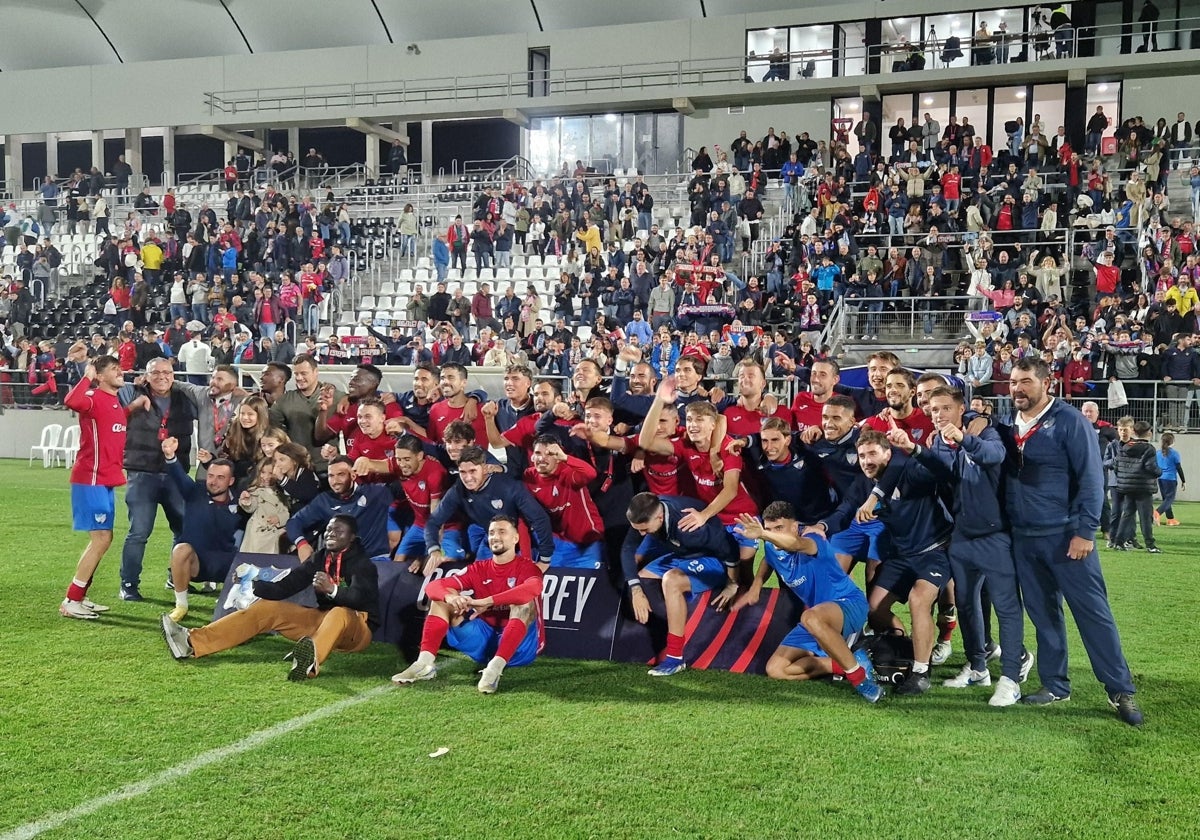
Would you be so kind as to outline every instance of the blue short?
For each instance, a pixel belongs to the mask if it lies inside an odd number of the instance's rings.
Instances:
[[[856,596],[839,599],[828,603],[836,603],[841,609],[843,614],[842,635],[848,642],[861,631],[867,619],[868,605],[865,597],[861,593]],[[817,641],[802,624],[798,624],[782,640],[781,645],[806,650],[820,657],[828,657],[827,653],[822,649]]]
[[[580,545],[554,536],[555,549],[550,563],[550,567],[567,568],[601,569],[603,562],[602,543],[598,541],[585,545]]]
[[[404,530],[403,526],[395,519],[396,512],[394,508],[389,510],[386,520],[386,527],[389,534],[399,533]]]
[[[408,559],[426,556],[423,526],[412,525],[405,531],[396,551],[396,555],[401,555]]]
[[[879,542],[884,533],[884,526],[881,521],[875,520],[867,523],[852,522],[848,528],[831,536],[828,541],[836,554],[850,555],[855,561],[876,560],[881,560]]]
[[[759,541],[746,537],[737,531],[737,526],[733,525],[725,526],[728,533],[733,537],[740,547],[753,549],[757,551]]]
[[[451,647],[464,653],[477,662],[485,664],[496,654],[502,631],[480,618],[473,618],[450,629],[445,639]],[[539,651],[539,636],[538,625],[536,620],[529,625],[526,635],[512,658],[508,661],[507,666],[525,666],[534,661]]]
[[[643,570],[661,578],[671,569],[679,569],[687,575],[691,583],[691,592],[693,596],[712,589],[720,590],[725,587],[728,577],[725,567],[718,559],[711,557],[701,557],[679,558],[672,554],[665,554],[645,566]]]
[[[881,564],[872,585],[885,590],[902,603],[906,602],[909,594],[916,582],[923,580],[941,590],[951,581],[951,571],[947,550],[943,548],[936,548],[913,557],[890,557]]]
[[[475,559],[490,559],[493,555],[486,538],[486,531],[483,527],[473,524],[469,524],[467,530],[468,539],[471,547],[471,551],[474,555]]]
[[[103,486],[71,483],[71,502],[73,521],[73,529],[77,531],[110,531],[114,530],[115,514],[115,493],[114,488]]]
[[[441,547],[443,553],[446,558],[450,560],[464,560],[467,555],[466,547],[463,540],[464,535],[462,531],[457,529],[444,529],[442,534]]]

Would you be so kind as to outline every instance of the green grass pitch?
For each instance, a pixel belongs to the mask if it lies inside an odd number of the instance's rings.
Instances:
[[[1194,568],[1200,551],[1200,505],[1179,505],[1182,527],[1159,531],[1163,555],[1103,553],[1110,595],[1148,721],[1141,731],[1124,726],[1108,708],[1071,626],[1073,698],[1051,709],[990,709],[987,689],[956,691],[939,686],[963,664],[959,642],[928,696],[867,705],[844,684],[781,684],[757,677],[689,671],[668,680],[651,680],[640,666],[547,659],[507,673],[496,696],[480,696],[469,661],[450,656],[438,681],[409,688],[385,688],[399,664],[393,648],[376,644],[361,655],[333,655],[320,678],[301,685],[285,681],[287,641],[269,637],[199,662],[177,663],[168,656],[156,620],[172,603],[163,586],[169,535],[161,515],[146,556],[142,604],[117,601],[119,549],[127,521],[119,499],[116,541],[98,573],[91,597],[113,609],[97,622],[65,620],[56,611],[85,538],[71,531],[67,474],[6,460],[0,469],[6,499],[0,522],[0,837],[98,838],[712,837],[1194,838],[1200,806],[1200,678],[1190,662],[1197,602]],[[314,711],[312,723],[278,726],[272,736],[219,761],[187,762]],[[212,596],[194,596],[190,625],[211,613]],[[332,716],[317,711],[353,697]],[[86,803],[85,814],[53,818]]]

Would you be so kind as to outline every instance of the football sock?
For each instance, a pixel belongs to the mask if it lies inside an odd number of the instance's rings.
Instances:
[[[449,625],[445,618],[430,614],[426,619],[423,630],[420,649],[423,654],[427,652],[433,658],[441,647],[449,630]]]
[[[683,658],[684,644],[684,638],[682,635],[667,633],[666,656],[679,659]]]
[[[867,676],[865,669],[861,665],[849,671],[844,672],[846,680],[854,686],[858,686],[866,680]]]
[[[522,622],[511,618],[505,625],[497,647],[496,656],[502,658],[506,663],[513,658],[527,634],[528,627]]]
[[[181,607],[186,610],[188,606],[188,595],[187,591],[180,592],[176,591],[174,594],[176,607]]]
[[[845,676],[846,672],[844,668],[834,659],[830,658],[829,660],[832,672],[835,675]]]
[[[81,602],[87,596],[88,583],[82,582],[74,578],[67,591],[66,596],[69,601]]]
[[[923,662],[918,662],[914,661],[912,668],[912,673],[919,674],[927,673],[929,670],[929,664],[927,661]]]

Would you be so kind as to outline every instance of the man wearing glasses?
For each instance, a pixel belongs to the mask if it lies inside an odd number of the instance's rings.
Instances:
[[[142,601],[139,586],[146,544],[153,530],[158,508],[162,508],[176,540],[182,531],[184,503],[180,492],[168,478],[160,443],[168,438],[178,438],[179,460],[185,472],[190,471],[193,425],[197,418],[193,401],[185,391],[174,382],[174,373],[170,359],[158,358],[148,362],[144,384],[127,384],[120,389],[118,397],[128,416],[124,465],[127,475],[125,499],[129,518],[129,529],[122,550],[120,599],[127,601]]]

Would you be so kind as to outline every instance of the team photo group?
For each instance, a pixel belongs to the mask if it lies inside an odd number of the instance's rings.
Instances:
[[[506,667],[532,664],[543,647],[542,574],[551,567],[607,569],[637,622],[666,621],[666,644],[649,675],[666,678],[684,671],[689,615],[695,608],[736,611],[757,603],[773,574],[803,604],[800,620],[765,664],[771,679],[841,679],[871,703],[886,695],[871,656],[883,649],[906,662],[903,676],[891,681],[895,696],[923,695],[952,653],[957,628],[966,663],[938,682],[954,690],[991,687],[990,706],[1058,704],[1071,698],[1063,601],[1070,609],[1096,676],[1123,722],[1143,723],[1095,549],[1098,534],[1118,527],[1105,521],[1106,473],[1097,429],[1080,410],[1052,395],[1052,376],[1040,358],[1019,360],[1011,374],[1012,417],[993,418],[940,373],[913,374],[889,351],[870,356],[867,387],[845,387],[833,359],[816,359],[791,406],[770,391],[762,364],[746,357],[734,369],[732,394],[705,384],[707,358],[687,353],[663,376],[631,341],[621,352],[609,383],[593,361],[580,362],[569,380],[539,377],[524,364],[505,369],[501,397],[476,388],[461,364],[417,364],[408,393],[382,390],[383,373],[371,364],[356,368],[344,392],[321,380],[317,361],[309,355],[264,367],[255,389],[243,389],[238,372],[221,366],[205,386],[177,380],[169,360],[154,360],[144,375],[128,383],[116,358],[74,347],[68,359],[83,371],[64,403],[80,415],[81,448],[70,477],[74,528],[90,536],[59,611],[67,617],[92,621],[110,609],[89,599],[91,581],[117,530],[116,488],[123,486],[129,524],[120,555],[121,600],[138,602],[145,545],[161,507],[174,537],[167,576],[176,607],[161,619],[164,639],[178,660],[211,655],[273,630],[294,641],[289,680],[315,678],[331,652],[363,651],[381,621],[377,563],[400,563],[409,575],[430,577],[419,656],[392,680],[404,685],[436,678],[439,652],[447,644],[484,666],[477,688],[494,693]],[[185,628],[190,594],[224,581],[239,552],[295,553],[300,565],[279,577],[247,564],[238,568],[239,607],[206,627]],[[656,617],[643,588],[652,579],[660,586],[666,615]],[[459,573],[438,574],[444,562],[474,560]],[[1035,661],[1040,688],[1024,688]],[[850,574],[863,565],[865,589]],[[908,605],[907,625],[893,610]],[[1026,615],[1036,639],[1024,637]]]

